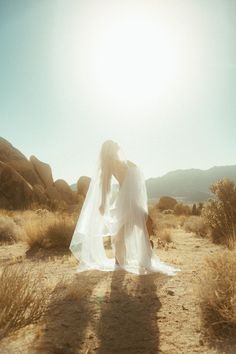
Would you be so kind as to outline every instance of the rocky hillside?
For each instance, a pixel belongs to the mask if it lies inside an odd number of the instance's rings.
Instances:
[[[81,193],[80,191],[86,189],[84,185],[85,183],[89,184],[89,178],[83,179],[81,183],[77,182],[78,190],[72,191],[67,182],[61,179],[53,181],[52,170],[49,164],[41,161],[33,155],[28,159],[16,148],[9,142],[0,136],[0,208],[13,209],[23,209],[28,207],[33,203],[37,203],[43,205],[52,205],[58,203],[64,204],[65,206],[75,204],[85,196],[85,192]]]
[[[171,196],[184,201],[195,202],[199,201],[203,201],[207,199],[211,196],[209,189],[210,185],[214,182],[220,179],[225,178],[230,178],[236,182],[236,165],[230,166],[223,166],[213,167],[207,170],[194,169],[178,170],[170,172],[160,177],[147,179],[146,183],[148,196],[150,198],[158,198],[164,195]]]

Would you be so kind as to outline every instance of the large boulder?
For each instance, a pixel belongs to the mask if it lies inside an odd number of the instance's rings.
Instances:
[[[13,209],[13,207],[10,201],[0,192],[0,208],[3,209]]]
[[[59,179],[54,182],[54,185],[57,191],[59,192],[61,199],[68,203],[68,204],[75,203],[77,199],[76,197],[76,193],[72,191],[69,185],[66,181],[62,179]]]
[[[86,195],[90,184],[91,178],[86,176],[81,176],[77,182],[77,194],[82,195],[85,197]]]
[[[37,184],[33,186],[33,190],[34,198],[33,196],[34,201],[40,204],[48,204],[49,200],[49,199],[46,193],[44,188],[40,185]]]
[[[167,210],[174,210],[175,207],[177,203],[177,201],[176,199],[169,196],[164,196],[162,197],[161,197],[157,205],[158,209],[162,210],[160,211]]]
[[[76,192],[73,192],[67,182],[62,179],[57,179],[52,186],[48,186],[45,191],[50,200],[64,201],[65,202],[68,204],[72,204],[77,202]]]
[[[42,185],[42,183],[40,179],[37,175],[31,163],[22,153],[6,140],[4,138],[0,137],[0,161],[6,164],[11,167],[16,171],[28,182],[33,186],[33,185],[38,184]]]
[[[60,200],[61,198],[60,192],[57,189],[54,185],[52,186],[50,186],[45,189],[45,192],[49,199],[53,201],[54,200]]]
[[[34,200],[34,194],[33,187],[15,170],[10,166],[5,163],[0,162],[0,198],[2,207],[5,207],[9,209],[22,209],[28,207]]]
[[[52,172],[50,165],[41,161],[34,156],[30,156],[30,160],[36,173],[41,181],[45,188],[47,187],[51,187],[53,185],[53,181]]]
[[[90,178],[84,176],[80,179],[79,188],[80,194],[72,190],[65,180],[59,179],[54,182],[50,165],[39,160],[39,159],[32,155],[29,160],[18,150],[11,145],[8,141],[0,137],[0,208],[15,209],[28,208],[31,203],[48,204],[55,201],[69,205],[77,204],[80,199],[79,197],[85,197],[90,180]]]

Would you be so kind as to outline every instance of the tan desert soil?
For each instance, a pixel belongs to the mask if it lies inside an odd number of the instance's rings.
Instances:
[[[26,256],[26,246],[22,243],[0,247],[0,265],[9,264],[19,262],[28,263],[33,271],[43,265],[45,269],[44,281],[53,286],[57,283],[47,313],[38,323],[30,325],[4,338],[0,343],[0,354],[47,354],[51,353],[58,354],[66,353],[71,354],[85,353],[114,354],[152,354],[156,353],[179,354],[203,353],[207,354],[224,353],[236,353],[236,348],[221,350],[214,347],[209,347],[201,332],[199,308],[196,289],[197,277],[203,266],[205,257],[219,250],[219,248],[206,239],[202,239],[178,229],[173,232],[173,246],[166,250],[155,250],[162,260],[180,267],[182,271],[175,276],[171,277],[156,273],[148,275],[137,276],[121,270],[113,272],[89,271],[75,274],[77,263],[73,256],[69,254],[63,256],[59,254],[47,258],[43,253],[33,254]]]

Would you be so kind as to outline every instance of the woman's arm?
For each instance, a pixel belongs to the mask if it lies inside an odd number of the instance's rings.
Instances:
[[[106,200],[107,195],[107,191],[104,185],[104,182],[102,185],[102,199],[101,204],[99,208],[100,213],[103,215],[105,210]]]

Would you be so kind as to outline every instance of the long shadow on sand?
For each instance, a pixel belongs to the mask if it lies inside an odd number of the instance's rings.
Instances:
[[[50,354],[94,354],[153,354],[158,352],[159,344],[159,331],[157,314],[161,305],[157,292],[165,283],[168,277],[159,273],[139,276],[120,270],[112,272],[88,271],[76,274],[68,285],[64,284],[58,285],[43,321],[44,325],[43,331],[35,348],[37,353]]]
[[[42,336],[39,343],[36,346],[36,353],[69,354],[73,354],[84,353],[84,347],[91,342],[90,335],[87,331],[90,319],[95,316],[99,318],[99,314],[94,313],[94,309],[91,305],[90,297],[94,289],[101,279],[110,275],[97,271],[89,271],[78,274],[76,274],[69,284],[70,289],[72,283],[72,291],[67,289],[67,287],[58,285],[54,292],[54,295],[44,319],[45,325]]]
[[[157,313],[162,305],[157,295],[157,287],[160,288],[164,284],[168,277],[161,274],[136,275],[120,270],[113,272],[112,276],[110,297],[108,302],[104,302],[101,309],[101,315],[97,330],[97,335],[100,341],[100,345],[97,351],[100,354],[113,354],[117,353],[122,354],[153,354],[158,352],[159,344],[159,332],[157,318]]]
[[[208,337],[208,341],[209,347],[213,348],[218,351],[216,352],[227,354],[235,354],[236,352],[236,332],[235,328],[233,329],[227,328],[226,332],[227,334],[227,336],[226,337],[218,338],[218,340],[215,338],[214,337],[210,339]]]

